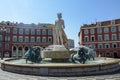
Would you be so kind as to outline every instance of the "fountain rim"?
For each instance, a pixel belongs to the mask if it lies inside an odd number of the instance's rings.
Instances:
[[[119,59],[111,60],[111,62],[102,63],[90,64],[77,64],[69,63],[65,64],[61,63],[57,64],[55,63],[49,64],[51,63],[43,64],[14,64],[6,61],[14,60],[18,60],[18,58],[11,58],[9,59],[3,60],[2,59],[1,64],[5,65],[4,64],[6,65],[13,66],[28,67],[34,67],[38,68],[36,67],[41,68],[39,67],[43,68],[41,67],[48,68],[59,67],[62,68],[62,67],[66,68],[64,67],[68,68],[81,67],[89,67],[102,66],[108,65],[112,64],[119,63],[120,61]],[[106,58],[109,59],[115,59],[113,58]]]

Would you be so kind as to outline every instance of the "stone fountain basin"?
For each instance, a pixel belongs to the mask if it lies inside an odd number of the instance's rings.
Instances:
[[[45,58],[51,58],[53,62],[54,61],[68,61],[69,58],[72,53],[76,53],[76,51],[70,51],[66,50],[62,51],[63,50],[59,51],[42,51],[41,57],[44,59]]]
[[[5,71],[13,72],[23,74],[33,75],[46,76],[79,76],[92,75],[103,74],[115,72],[119,70],[120,69],[119,60],[118,60],[111,58],[105,58],[106,60],[110,60],[110,62],[103,63],[93,64],[77,64],[69,63],[65,64],[61,63],[57,64],[59,63],[49,64],[50,63],[46,64],[13,64],[8,61],[10,61],[14,59],[8,59],[4,61],[1,61],[1,69]]]

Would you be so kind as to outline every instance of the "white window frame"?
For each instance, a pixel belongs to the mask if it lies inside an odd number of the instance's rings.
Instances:
[[[29,37],[27,36],[25,36],[25,40],[23,41],[28,42],[29,42]]]
[[[6,33],[10,33],[10,28],[6,28]]]
[[[118,30],[120,33],[120,26],[118,26]]]
[[[117,40],[117,35],[116,34],[112,34],[112,40]]]
[[[84,29],[84,34],[88,34],[88,29]]]
[[[98,35],[98,41],[102,41],[103,39],[102,40],[102,35]]]
[[[19,42],[23,42],[23,36],[19,36]]]
[[[52,30],[48,30],[48,35],[52,35]]]
[[[31,29],[31,35],[34,35],[35,33],[35,29]]]
[[[90,41],[95,41],[95,36],[93,34],[90,38]],[[91,39],[94,38],[94,40]]]
[[[98,48],[101,49],[103,48],[103,44],[98,44]]]
[[[115,25],[115,20],[111,20],[111,25]]]
[[[42,35],[46,35],[46,30],[44,28],[42,31]]]
[[[39,35],[41,34],[41,30],[37,29],[39,30],[36,30],[36,34]]]
[[[47,42],[46,39],[46,37],[42,37],[42,41],[43,43]]]
[[[104,36],[104,40],[106,41],[110,40],[110,38],[108,34],[107,34],[105,35]]]
[[[0,41],[2,41],[3,40],[3,36],[1,34],[0,36]]]
[[[10,36],[5,36],[5,41],[10,41]]]
[[[116,27],[114,26],[112,27],[111,28],[111,32],[116,32]]]
[[[17,36],[13,36],[13,37],[12,41],[15,42],[17,42]]]
[[[104,33],[108,33],[109,32],[109,28],[107,27],[104,28]]]
[[[90,28],[90,33],[93,34],[95,33],[95,29],[93,27],[91,30]]]
[[[39,37],[37,37],[36,40],[36,42],[41,42],[41,38]]]
[[[6,43],[5,45],[5,49],[9,49],[9,43]]]
[[[102,33],[102,31],[101,27],[98,27],[97,29],[97,33]]]
[[[19,34],[23,34],[23,28],[19,28]]]
[[[31,42],[35,42],[35,37],[31,37]]]
[[[106,45],[105,43],[105,48],[109,48],[110,48],[110,44],[108,42]],[[107,46],[108,44],[108,47]]]
[[[49,41],[51,44],[52,40],[52,37],[48,37],[48,43]],[[51,40],[50,42],[49,40],[50,38]]]
[[[13,28],[13,34],[17,34],[17,28]]]
[[[85,42],[89,41],[89,37],[87,36],[84,37],[84,42]]]
[[[117,46],[118,48],[117,43],[112,43],[112,48],[117,48]],[[116,45],[116,47],[113,46]]]
[[[25,30],[25,34],[29,34],[30,30],[31,29],[26,28]]]

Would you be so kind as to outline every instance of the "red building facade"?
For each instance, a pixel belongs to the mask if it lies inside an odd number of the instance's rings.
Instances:
[[[7,57],[23,57],[25,52],[28,50],[29,46],[38,46],[42,48],[44,48],[48,46],[49,45],[53,44],[53,26],[55,25],[50,24],[46,24],[30,25],[18,25],[10,23],[5,23],[7,24],[0,23],[0,51],[1,55],[0,56]]]
[[[85,24],[82,26],[81,25],[79,36],[79,44],[82,45],[90,46],[90,45],[94,47],[96,52],[97,56],[100,55],[103,57],[112,57],[116,58],[120,57],[120,19],[115,19],[117,20],[112,20],[100,22],[96,22],[95,24],[89,24],[91,25]]]

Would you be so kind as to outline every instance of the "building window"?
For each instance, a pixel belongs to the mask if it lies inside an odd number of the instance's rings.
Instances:
[[[48,35],[52,35],[52,30],[48,30]]]
[[[117,48],[117,43],[113,43],[112,46],[112,48]]]
[[[41,30],[37,30],[37,35],[40,35],[41,34]]]
[[[116,32],[116,27],[114,26],[112,27],[111,28],[111,32]]]
[[[98,44],[98,48],[103,48],[103,44]]]
[[[42,30],[42,35],[46,35],[46,30]]]
[[[99,53],[102,58],[103,54],[101,53]]]
[[[97,26],[100,27],[101,27],[101,22],[97,22]]]
[[[26,36],[25,38],[25,42],[29,42],[29,37]]]
[[[120,39],[120,32],[119,34],[119,41]]]
[[[23,42],[23,36],[19,36],[19,42]]]
[[[88,34],[88,29],[84,29],[84,34]]]
[[[104,40],[109,40],[109,35],[104,35]]]
[[[93,36],[91,36],[91,41],[95,41],[95,37]]]
[[[97,33],[102,33],[102,29],[98,27],[97,29]]]
[[[33,37],[31,37],[31,42],[35,42],[35,38]]]
[[[10,28],[7,28],[6,31],[6,33],[10,33]]]
[[[31,35],[34,35],[35,34],[35,30],[33,29],[31,29]]]
[[[40,37],[37,37],[36,42],[41,42]]]
[[[9,49],[9,43],[8,43],[6,44],[5,45],[5,49]]]
[[[13,28],[13,34],[17,34],[17,28]]]
[[[98,35],[98,41],[102,41],[102,35]]]
[[[13,36],[13,40],[11,41],[16,42],[17,42],[17,36]]]
[[[48,42],[52,42],[52,37],[48,37]]]
[[[105,44],[105,48],[110,48],[110,44]]]
[[[112,20],[111,23],[111,25],[115,25],[115,20]]]
[[[42,42],[46,42],[46,37],[42,37]]]
[[[118,26],[118,31],[120,31],[120,26]]]
[[[104,28],[104,33],[108,33],[109,32],[109,28],[107,27]]]
[[[117,40],[117,38],[116,34],[112,34],[112,40]]]
[[[5,36],[5,41],[10,41],[10,36]]]
[[[29,34],[29,29],[27,27],[25,30],[25,34]]]
[[[23,34],[23,29],[19,29],[19,34]]]
[[[2,49],[2,43],[0,43],[0,49]]]
[[[2,35],[0,35],[0,41],[2,41]]]
[[[94,29],[90,29],[90,33],[93,34],[95,33]]]
[[[110,53],[106,53],[106,57],[110,57]]]
[[[84,42],[90,41],[89,40],[88,36],[85,36],[84,38]]]

